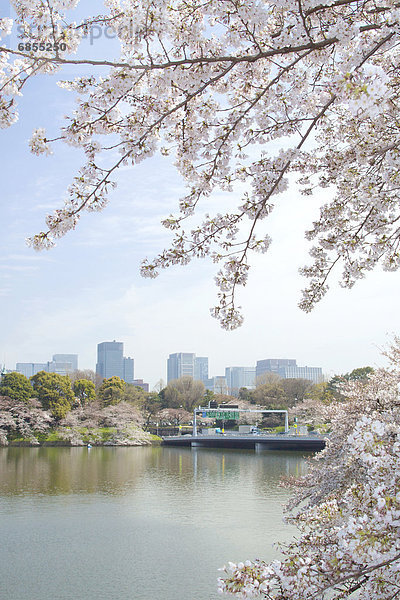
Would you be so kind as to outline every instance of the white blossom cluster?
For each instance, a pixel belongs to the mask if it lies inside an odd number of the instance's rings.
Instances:
[[[400,399],[399,395],[400,365],[398,361],[400,347],[398,339],[389,357],[394,361],[394,369],[377,371],[366,381],[351,382],[342,389],[346,399],[332,402],[324,407],[325,414],[331,418],[332,434],[327,447],[314,462],[307,476],[297,481],[298,491],[289,508],[293,511],[287,519],[300,529],[300,537],[283,549],[283,558],[268,564],[260,561],[229,564],[223,568],[224,577],[219,580],[219,591],[245,599],[259,597],[274,600],[294,599],[311,600],[337,599],[384,600],[397,597],[400,584]]]
[[[13,23],[12,19],[8,18],[0,18],[0,40],[6,37],[11,34]]]
[[[320,216],[306,236],[316,244],[311,253],[312,263],[301,271],[310,281],[300,305],[307,312],[324,296],[333,268],[341,269],[343,286],[350,287],[380,262],[387,271],[400,267],[399,188],[399,55],[400,9],[397,0],[198,0],[106,0],[107,13],[85,18],[80,24],[68,20],[68,10],[74,8],[79,0],[13,0],[21,41],[66,43],[66,50],[18,51],[0,45],[0,127],[8,127],[18,118],[16,103],[28,78],[56,71],[69,63],[90,66],[91,74],[59,84],[77,94],[77,107],[63,129],[50,137],[84,150],[87,160],[71,186],[65,206],[47,220],[48,228],[29,241],[37,249],[54,245],[54,240],[74,227],[80,211],[101,209],[107,202],[108,189],[113,186],[113,175],[120,166],[133,165],[159,152],[175,156],[177,169],[187,182],[188,192],[180,201],[177,214],[168,216],[162,223],[174,233],[171,245],[154,259],[144,260],[142,274],[153,278],[159,269],[209,255],[223,265],[215,280],[221,286],[218,305],[211,311],[227,329],[238,326],[242,320],[235,298],[238,287],[245,285],[252,251],[267,250],[270,241],[264,222],[288,184],[288,173],[299,172],[302,193],[309,195],[319,188],[331,188],[336,194],[334,200],[321,208]],[[81,39],[93,27],[110,29],[121,42],[121,54],[117,60],[75,58]],[[236,202],[228,214],[206,215],[198,227],[203,202],[217,187],[227,194],[233,192],[238,181],[247,186],[246,194]],[[49,151],[40,129],[36,128],[30,145],[34,154]],[[0,21],[2,34],[10,31],[10,20]],[[99,168],[99,155],[107,168]]]
[[[46,139],[46,133],[44,128],[38,128],[33,132],[30,142],[29,140],[29,145],[32,153],[37,155],[44,154],[49,155],[53,153]]]

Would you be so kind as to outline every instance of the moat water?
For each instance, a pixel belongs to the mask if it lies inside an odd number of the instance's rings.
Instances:
[[[258,558],[270,560],[280,555],[275,543],[288,541],[295,532],[282,521],[283,506],[288,498],[288,491],[279,484],[283,476],[305,474],[306,462],[302,454],[277,452],[256,454],[250,451],[150,447],[128,448],[0,448],[0,598],[6,600],[212,600],[222,597],[217,594],[218,568],[227,562]]]

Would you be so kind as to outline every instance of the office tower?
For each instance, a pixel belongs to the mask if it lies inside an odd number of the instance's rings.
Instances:
[[[72,373],[78,369],[78,354],[53,354],[53,360],[47,363],[47,371],[51,373],[56,373],[62,375],[66,375]]]
[[[114,341],[110,342],[103,342],[97,345],[97,356],[96,373],[100,375],[103,378],[109,378],[116,375],[128,383],[133,383],[134,379],[134,359],[123,357],[123,343]]]
[[[66,375],[78,369],[78,354],[54,354],[52,360],[45,363],[16,363],[16,371],[24,375],[29,378],[40,371],[43,371],[51,373],[56,373],[62,375]]]
[[[227,367],[225,370],[225,377],[229,394],[237,396],[239,392],[240,388],[245,387],[249,389],[253,389],[255,387],[256,371],[255,367]]]
[[[279,375],[279,369],[286,367],[296,367],[296,359],[266,359],[264,360],[257,361],[256,370],[256,378],[266,373],[275,373]]]
[[[274,373],[285,379],[290,378],[300,378],[309,380],[319,384],[323,379],[322,368],[318,367],[301,367],[296,365],[296,360],[292,359],[267,359],[265,360],[257,361],[256,372],[256,378],[266,373]]]
[[[48,363],[16,363],[16,371],[24,375],[28,378],[34,375],[40,371],[46,371],[47,373],[48,367]]]
[[[187,376],[194,378],[195,372],[195,354],[191,353],[175,353],[169,355],[167,362],[167,384],[171,381],[182,377]]]
[[[61,362],[49,361],[47,364],[47,372],[52,373],[56,373],[64,376],[70,373],[72,373],[72,366],[70,362]]]
[[[208,379],[208,357],[198,357],[193,353],[173,353],[175,354],[170,354],[167,360],[167,382],[183,377],[188,376],[196,380],[200,380],[204,382]]]
[[[319,383],[323,381],[323,377],[322,368],[316,367],[311,367],[303,366],[305,367],[295,366],[290,366],[286,367],[280,367],[279,373],[282,378],[299,378],[308,380],[314,383]]]
[[[133,383],[134,381],[134,359],[133,359],[129,357],[128,358],[124,357],[123,360],[123,380],[127,383]]]
[[[72,372],[78,370],[78,355],[76,354],[54,354],[51,360],[55,363],[62,363],[66,365],[69,363],[71,366],[68,370]]]
[[[203,383],[208,380],[208,357],[195,357],[195,370],[194,379],[202,381]]]
[[[123,379],[124,372],[123,365],[123,343],[114,341],[110,342],[102,342],[97,345],[97,357],[96,372],[103,378],[109,378],[113,376],[117,376]]]

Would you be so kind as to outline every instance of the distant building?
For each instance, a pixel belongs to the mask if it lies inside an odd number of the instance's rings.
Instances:
[[[167,362],[167,383],[175,379],[187,376],[191,377],[195,380],[199,380],[205,382],[208,378],[208,357],[198,357],[193,353],[175,353],[169,355]]]
[[[323,381],[323,377],[322,368],[316,367],[311,367],[303,366],[305,367],[296,366],[294,367],[285,367],[281,368],[279,373],[282,378],[299,378],[308,380],[314,383],[319,383]]]
[[[169,355],[167,362],[167,382],[186,376],[194,378],[195,370],[195,353],[175,353]]]
[[[245,387],[249,389],[254,389],[255,385],[256,373],[256,367],[227,367],[225,370],[225,377],[228,390],[228,394],[237,396],[239,392],[240,388]]]
[[[195,370],[194,379],[202,381],[204,383],[208,378],[208,368],[209,370],[208,361],[208,357],[195,357]]]
[[[59,362],[51,361],[47,363],[47,372],[52,373],[56,373],[64,376],[68,374],[73,372],[72,367],[70,362]]]
[[[47,363],[47,371],[56,373],[62,375],[66,375],[75,371],[78,369],[78,354],[53,354],[53,360]]]
[[[323,379],[322,368],[318,367],[303,367],[297,366],[297,363],[295,359],[267,359],[265,360],[257,361],[256,372],[256,378],[267,373],[274,373],[285,379],[292,378],[300,378],[309,380],[319,384]]]
[[[41,371],[52,373],[56,373],[62,375],[66,375],[78,369],[78,354],[54,354],[52,360],[45,363],[16,363],[16,371],[24,375],[29,378],[30,377]]]
[[[24,375],[28,378],[34,375],[40,371],[48,371],[48,363],[16,363],[16,371]]]
[[[117,376],[124,380],[127,383],[133,383],[134,379],[134,359],[123,357],[123,343],[114,341],[110,342],[103,342],[97,345],[97,356],[96,373],[100,375],[103,379]]]
[[[76,354],[54,354],[52,358],[52,361],[56,363],[56,364],[63,363],[67,365],[70,364],[69,372],[70,371],[74,371],[78,370],[78,355]]]
[[[114,341],[112,342],[102,342],[97,345],[97,356],[96,373],[100,375],[103,378],[109,378],[113,376],[117,376],[123,379],[124,372],[123,363],[123,343]]]
[[[285,367],[296,367],[296,359],[266,359],[264,360],[257,361],[256,368],[256,378],[266,373],[275,373],[279,375],[279,370]]]
[[[143,389],[145,392],[149,392],[149,384],[144,382],[142,379],[136,379],[132,382],[135,387],[139,387]]]
[[[128,358],[124,357],[123,360],[123,375],[122,379],[127,383],[133,383],[134,381],[134,359],[133,359],[129,357]]]

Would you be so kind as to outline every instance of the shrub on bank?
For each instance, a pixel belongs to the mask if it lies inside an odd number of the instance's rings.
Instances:
[[[142,429],[143,418],[137,409],[128,403],[122,402],[116,406],[110,406],[103,408],[94,403],[86,407],[79,407],[71,411],[59,422],[47,411],[43,410],[38,400],[34,399],[24,402],[0,396],[0,445],[6,446],[10,443],[36,445],[48,443],[64,443],[68,445],[78,446],[90,444],[95,445],[143,445],[152,443],[151,435]]]

